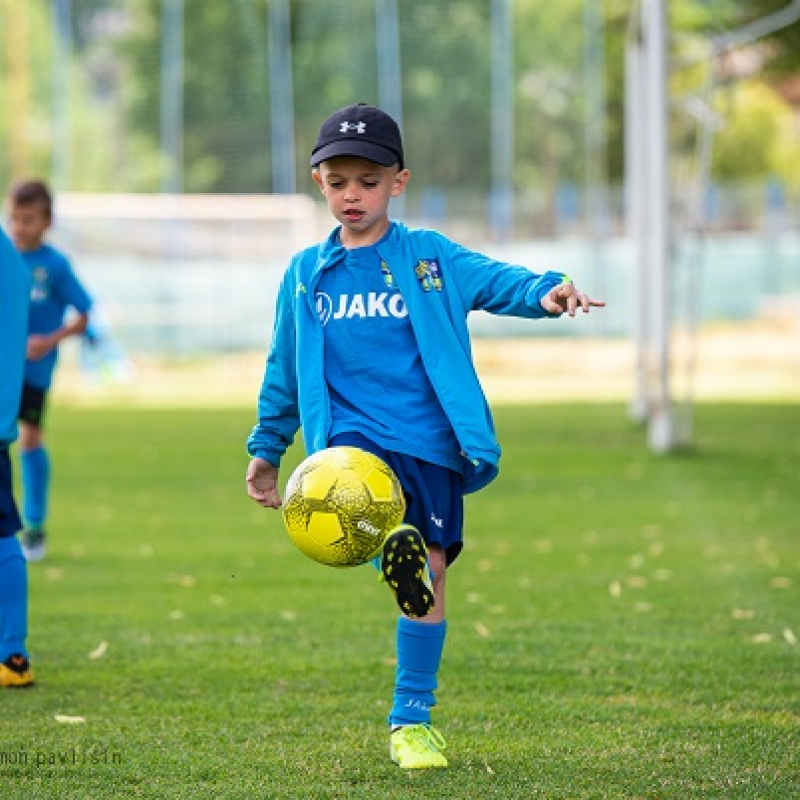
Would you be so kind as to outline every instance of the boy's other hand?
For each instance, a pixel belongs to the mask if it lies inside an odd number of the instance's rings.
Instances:
[[[26,348],[26,359],[30,361],[38,361],[50,352],[57,345],[58,341],[53,335],[32,334],[28,336]]]
[[[247,492],[250,498],[266,508],[280,509],[282,501],[277,488],[279,468],[260,458],[253,458],[248,467],[246,477]]]
[[[550,314],[562,314],[566,312],[574,318],[578,306],[587,314],[591,307],[605,307],[605,302],[592,299],[583,292],[579,291],[572,282],[563,282],[552,289],[541,299],[541,307]]]

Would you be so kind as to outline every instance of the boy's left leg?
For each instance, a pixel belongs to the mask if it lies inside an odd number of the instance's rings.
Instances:
[[[447,564],[453,561],[460,551],[463,522],[463,498],[460,475],[454,471],[401,454],[390,452],[358,433],[342,433],[332,438],[328,445],[361,447],[386,461],[398,477],[406,499],[405,522],[388,535],[381,556],[374,562],[393,594],[402,614],[397,623],[397,665],[392,710],[390,714],[390,756],[402,768],[446,767],[448,763],[442,752],[445,746],[444,738],[430,725],[430,708],[436,703],[434,697],[446,634],[445,611],[445,577]]]
[[[446,637],[445,598],[446,557],[442,548],[435,545],[430,548],[429,563],[433,577],[434,607],[427,616],[416,619],[400,617],[397,624],[397,663],[393,703],[389,718],[391,727],[390,754],[393,761],[403,768],[415,769],[448,767],[448,763],[442,751],[445,747],[444,738],[432,727],[430,710],[436,703],[434,693],[438,684],[438,674]]]
[[[446,744],[443,737],[431,725],[430,709],[435,705],[435,694],[446,635],[445,583],[447,566],[453,562],[462,548],[463,498],[460,476],[451,470],[421,461],[395,456],[390,463],[402,483],[407,502],[404,528],[411,528],[420,537],[418,542],[427,558],[425,573],[430,573],[433,606],[409,614],[402,601],[425,591],[415,592],[413,580],[420,568],[413,558],[403,560],[396,586],[391,581],[399,573],[384,574],[404,615],[397,623],[397,664],[393,703],[389,719],[392,730],[390,737],[390,753],[393,761],[403,768],[411,769],[448,767],[448,762],[443,753]],[[411,593],[403,588],[412,585]]]

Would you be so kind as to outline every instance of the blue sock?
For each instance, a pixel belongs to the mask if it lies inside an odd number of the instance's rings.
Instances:
[[[50,463],[47,451],[43,445],[33,450],[22,452],[21,457],[21,467],[23,490],[23,517],[27,525],[34,528],[42,526],[46,520],[50,473]]]
[[[400,725],[430,724],[430,709],[436,704],[434,692],[437,687],[437,676],[444,646],[446,631],[446,622],[434,623],[424,623],[400,617],[397,624],[397,664],[393,704],[388,721],[393,728]]]
[[[0,661],[4,661],[11,655],[22,653],[26,658],[25,642],[27,635],[27,568],[20,544],[15,535],[0,537]]]

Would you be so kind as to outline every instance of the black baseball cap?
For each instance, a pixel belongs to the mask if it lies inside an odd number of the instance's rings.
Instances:
[[[397,123],[385,112],[378,108],[360,103],[337,110],[323,122],[310,160],[310,166],[315,167],[325,160],[338,156],[357,156],[384,166],[398,165],[403,168],[403,151],[401,135]]]

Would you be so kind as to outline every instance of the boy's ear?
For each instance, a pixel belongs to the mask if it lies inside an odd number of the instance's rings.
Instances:
[[[321,177],[317,168],[313,168],[311,172],[312,179],[313,179],[322,192],[323,186]]]
[[[402,170],[398,171],[394,177],[391,194],[392,197],[397,197],[403,194],[410,177],[410,172],[407,168]]]

